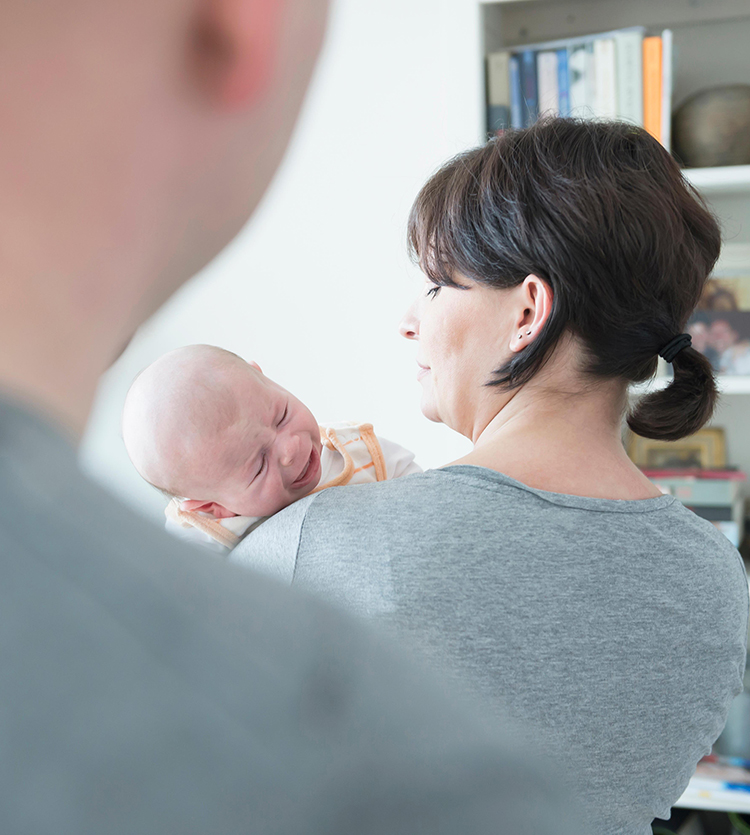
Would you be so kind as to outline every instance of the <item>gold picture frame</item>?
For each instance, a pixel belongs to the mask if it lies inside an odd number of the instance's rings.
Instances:
[[[678,441],[668,441],[648,439],[631,433],[628,448],[628,455],[637,466],[646,469],[720,469],[726,468],[726,452],[725,433],[722,428],[707,428]]]

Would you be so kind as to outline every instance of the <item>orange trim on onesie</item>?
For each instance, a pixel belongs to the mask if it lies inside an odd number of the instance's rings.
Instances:
[[[370,460],[370,462],[354,470],[354,474],[365,470],[375,466],[374,462]]]
[[[330,428],[319,427],[321,432],[321,442],[330,449],[339,452],[342,456],[344,460],[344,468],[341,474],[328,482],[315,488],[311,493],[312,494],[331,487],[338,486],[342,486],[348,483],[354,473],[354,465],[352,457],[345,448],[345,444],[341,443],[334,429]]]
[[[387,480],[387,470],[381,446],[374,432],[372,424],[363,424],[359,428],[363,442],[365,443],[374,463],[376,474],[376,478],[378,482]]]
[[[180,508],[180,501],[174,497],[165,508],[165,515],[171,520],[185,527],[194,527],[206,534],[219,543],[231,549],[239,543],[240,538],[225,528],[216,520],[195,512],[185,511]]]

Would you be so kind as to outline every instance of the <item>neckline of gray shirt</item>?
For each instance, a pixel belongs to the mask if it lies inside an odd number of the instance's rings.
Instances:
[[[667,494],[652,498],[636,500],[608,499],[571,495],[538,489],[525,484],[495,470],[481,466],[461,464],[425,471],[432,475],[447,475],[472,484],[495,490],[502,486],[516,488],[532,494],[546,501],[557,505],[598,512],[615,513],[648,513],[665,509],[673,505],[677,499]]]

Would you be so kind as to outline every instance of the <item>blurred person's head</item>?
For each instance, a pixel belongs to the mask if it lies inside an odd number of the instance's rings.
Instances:
[[[691,336],[692,340],[692,345],[698,352],[705,353],[710,346],[710,338],[709,329],[706,323],[702,321],[694,321],[688,326],[687,331]]]
[[[727,350],[737,343],[739,336],[729,322],[724,319],[717,319],[710,325],[709,336],[709,341],[711,346],[720,353]]]
[[[92,399],[96,379],[139,324],[232,238],[244,224],[262,196],[284,152],[322,40],[327,0],[6,0],[0,7],[0,111],[4,117],[0,154],[0,279],[3,295],[0,331],[3,335],[5,361],[0,363],[0,384],[50,409],[79,429]]]

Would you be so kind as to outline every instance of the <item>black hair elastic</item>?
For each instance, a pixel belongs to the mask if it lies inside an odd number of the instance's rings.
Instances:
[[[692,339],[690,334],[684,333],[674,337],[667,345],[662,348],[659,354],[666,362],[671,364],[678,353],[685,348],[691,345]]]

